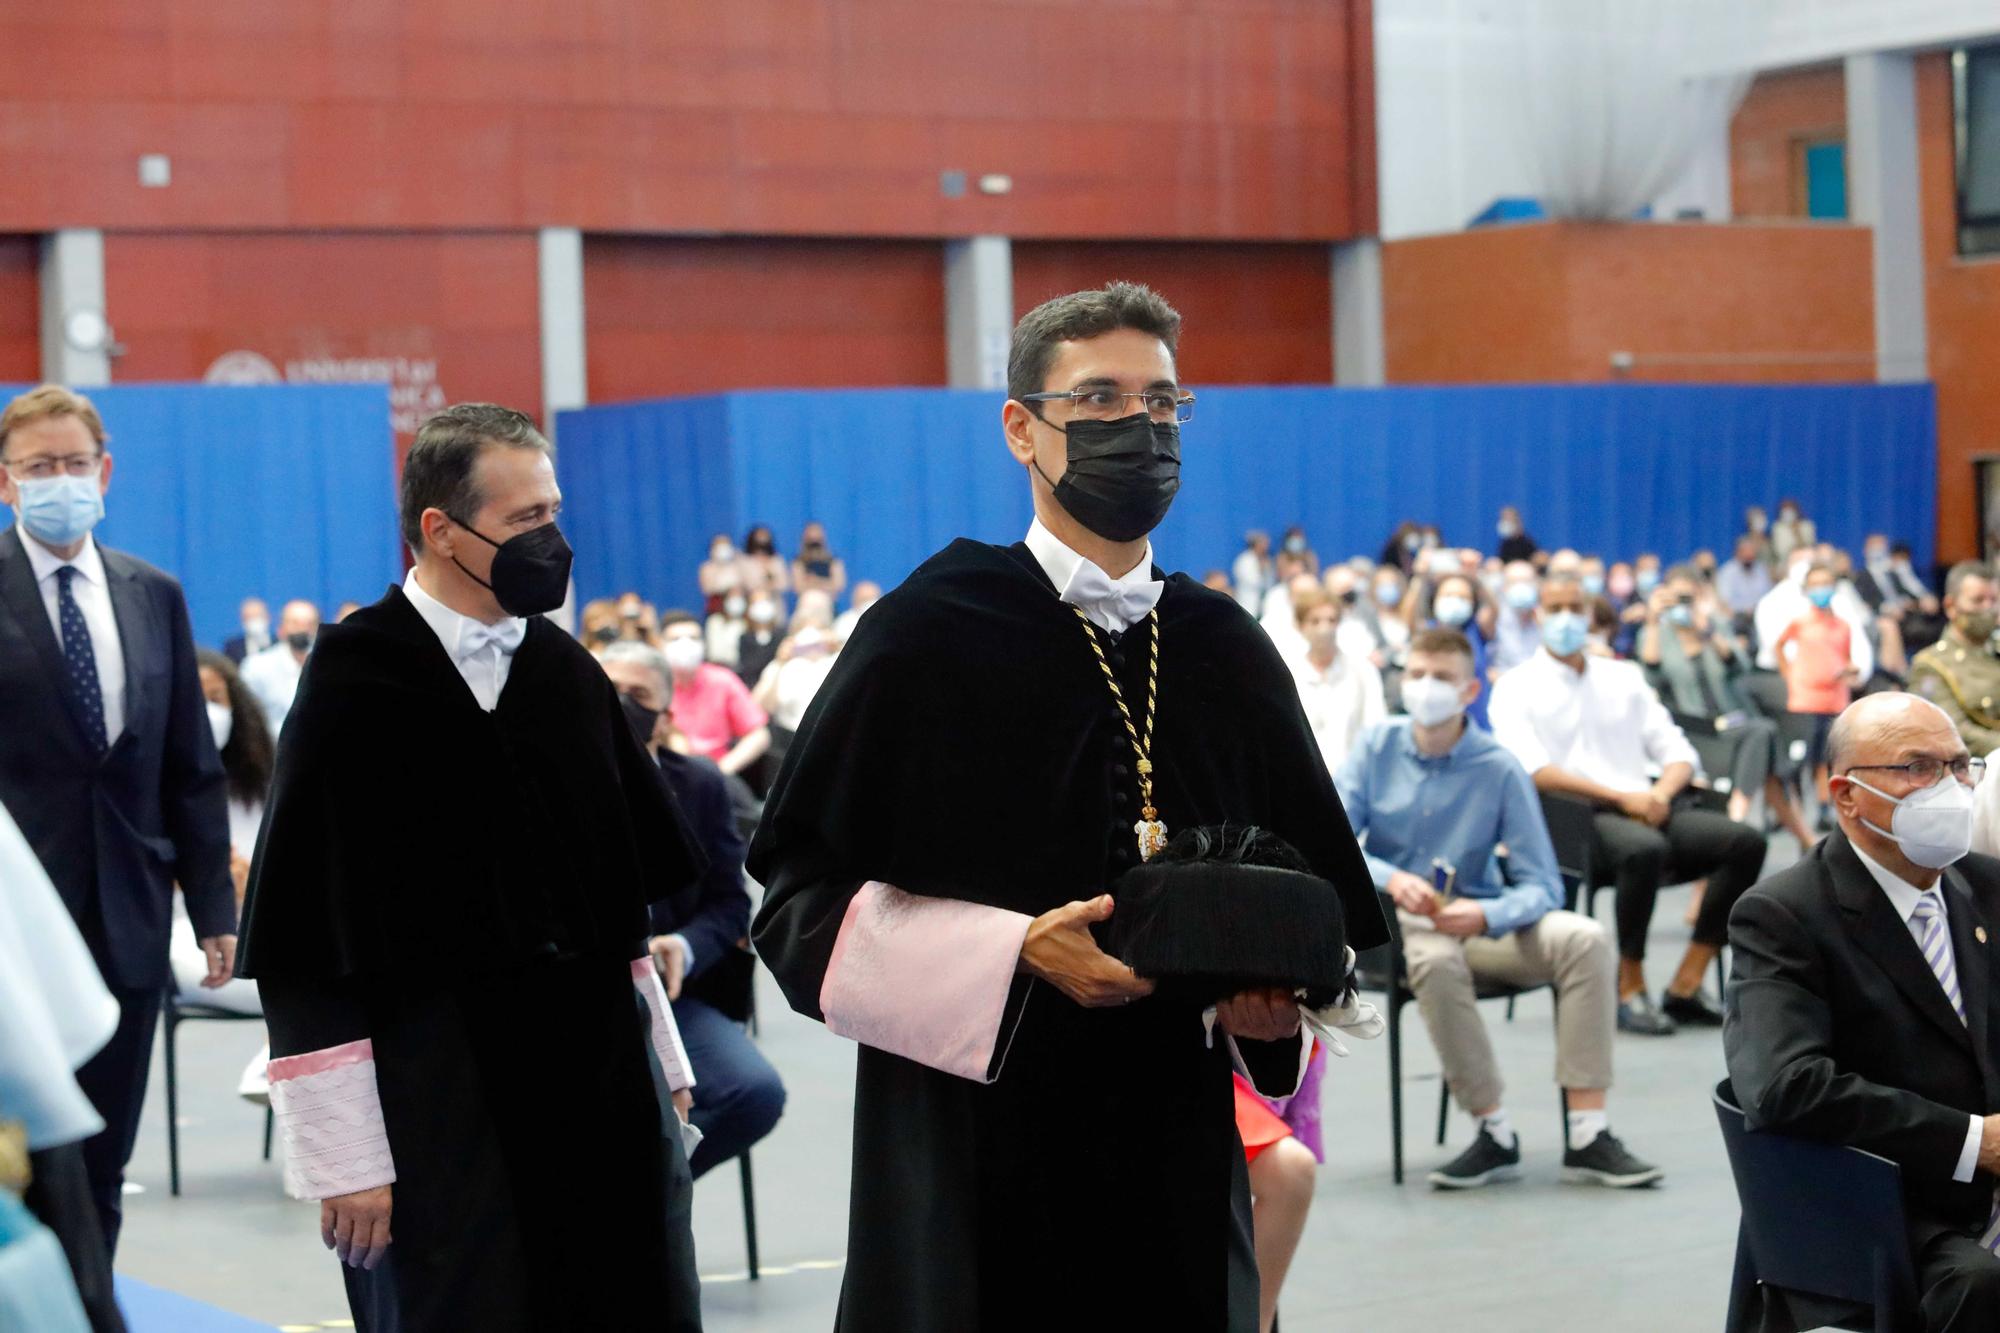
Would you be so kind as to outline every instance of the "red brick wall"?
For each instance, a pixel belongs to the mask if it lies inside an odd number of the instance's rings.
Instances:
[[[1757,76],[1731,124],[1731,181],[1733,214],[1739,218],[1784,218],[1805,216],[1798,178],[1799,141],[1843,136],[1846,120],[1844,73],[1838,65],[1811,69],[1767,73]]]
[[[935,242],[592,236],[584,249],[589,398],[602,402],[760,387],[823,387],[944,384],[946,376],[942,248]]]
[[[0,235],[0,382],[31,383],[39,380],[41,373],[39,330],[39,242],[35,236]]]

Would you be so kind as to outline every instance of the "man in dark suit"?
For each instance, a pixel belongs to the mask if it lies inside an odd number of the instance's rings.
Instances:
[[[2000,1328],[2000,1216],[1996,1215],[1996,1179],[2000,1173],[2000,1070],[2000,861],[1967,853],[1971,832],[1971,787],[1982,769],[1942,711],[1913,694],[1881,693],[1856,701],[1836,722],[1829,740],[1829,767],[1840,828],[1792,867],[1758,885],[1739,901],[1729,921],[1734,960],[1724,1035],[1730,1078],[1749,1126],[1861,1148],[1899,1163],[1926,1328],[1936,1331]]]
[[[225,640],[222,651],[229,660],[240,667],[247,658],[269,647],[272,642],[270,617],[267,603],[261,597],[247,597],[240,605],[239,612],[241,632]]]
[[[199,684],[186,604],[177,581],[133,556],[98,546],[92,537],[112,469],[101,421],[90,401],[59,386],[44,386],[15,398],[0,414],[0,501],[14,510],[17,525],[0,533],[0,787],[1,794],[75,920],[122,1012],[116,1033],[77,1077],[107,1126],[84,1145],[90,1186],[110,1250],[116,1248],[123,1171],[135,1141],[162,992],[170,982],[168,951],[172,889],[178,881],[209,965],[205,985],[219,986],[232,975],[236,910],[231,878],[224,779]]]

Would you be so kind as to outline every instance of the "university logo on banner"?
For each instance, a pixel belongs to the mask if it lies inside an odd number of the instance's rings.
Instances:
[[[385,383],[389,385],[393,428],[398,435],[413,436],[424,419],[447,405],[447,398],[438,381],[437,361],[433,358],[312,356],[286,360],[282,370],[270,359],[256,351],[239,349],[224,353],[211,364],[202,378],[206,384],[225,385]]]

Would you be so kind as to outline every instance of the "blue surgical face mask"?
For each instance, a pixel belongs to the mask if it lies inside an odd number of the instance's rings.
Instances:
[[[1593,597],[1600,596],[1605,592],[1605,577],[1601,574],[1585,574],[1580,578],[1581,585],[1586,594]]]
[[[1649,595],[1658,585],[1661,577],[1657,571],[1649,569],[1636,571],[1635,578],[1635,588],[1642,595]]]
[[[1383,581],[1376,584],[1374,588],[1375,601],[1384,606],[1393,606],[1399,601],[1401,591],[1398,585],[1392,581]]]
[[[1808,589],[1806,594],[1809,602],[1815,607],[1822,610],[1829,608],[1834,597],[1834,589],[1825,587]]]
[[[1570,657],[1582,651],[1589,640],[1589,621],[1579,612],[1561,611],[1544,614],[1541,619],[1541,632],[1543,643],[1557,657]]]
[[[81,477],[63,475],[51,478],[18,481],[18,512],[28,532],[49,546],[66,546],[79,540],[91,531],[105,514],[99,474]]]
[[[1505,599],[1509,606],[1517,610],[1527,610],[1536,605],[1540,595],[1534,584],[1525,582],[1517,582],[1506,585],[1504,593]]]
[[[1472,618],[1473,604],[1471,600],[1461,596],[1445,595],[1434,599],[1434,614],[1440,624],[1455,627],[1463,626]]]
[[[1681,627],[1691,626],[1693,619],[1692,607],[1684,604],[1677,604],[1665,610],[1664,619],[1670,624]]]

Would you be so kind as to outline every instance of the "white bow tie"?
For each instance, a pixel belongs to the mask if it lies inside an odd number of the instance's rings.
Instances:
[[[457,660],[467,660],[490,646],[497,646],[503,656],[513,656],[525,636],[526,622],[518,618],[511,618],[491,627],[475,621],[461,626],[455,655]]]
[[[1092,561],[1082,560],[1062,593],[1062,600],[1080,608],[1093,623],[1111,632],[1121,633],[1145,618],[1156,606],[1163,592],[1163,582],[1127,575],[1128,581],[1114,580]]]

